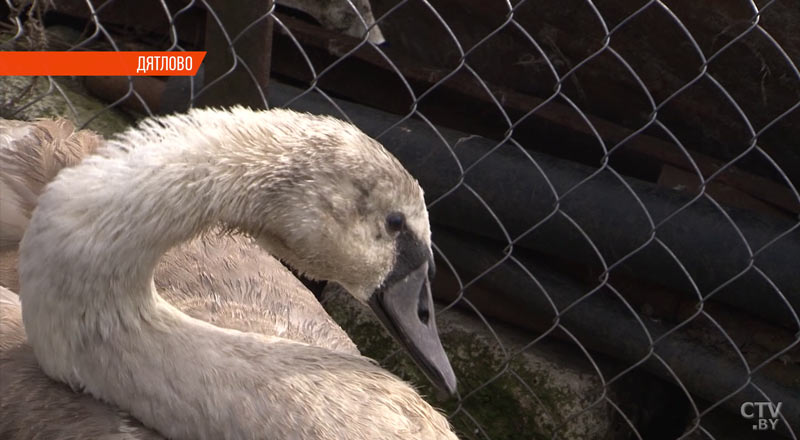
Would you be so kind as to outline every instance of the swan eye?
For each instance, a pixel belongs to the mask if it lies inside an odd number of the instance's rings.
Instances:
[[[404,228],[405,224],[405,218],[403,214],[398,212],[394,212],[389,214],[386,218],[386,227],[389,232],[398,232]]]

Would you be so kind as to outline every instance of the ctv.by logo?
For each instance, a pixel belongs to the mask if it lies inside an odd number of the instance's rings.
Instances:
[[[782,402],[775,403],[769,402],[746,402],[741,405],[740,410],[741,415],[746,419],[755,419],[756,423],[752,424],[752,429],[760,431],[767,430],[775,430],[779,419]]]

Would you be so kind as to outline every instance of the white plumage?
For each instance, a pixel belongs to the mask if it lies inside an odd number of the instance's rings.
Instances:
[[[399,163],[378,144],[353,127],[337,120],[282,111],[260,112],[238,109],[229,111],[196,110],[187,115],[162,118],[141,124],[75,167],[64,170],[43,193],[20,247],[21,296],[25,327],[39,363],[49,376],[117,405],[168,438],[300,438],[304,439],[455,438],[444,419],[407,385],[361,356],[271,336],[216,327],[183,314],[157,294],[152,277],[160,257],[173,247],[220,226],[251,235],[262,247],[313,277],[335,280],[364,302],[395,265],[392,237],[382,226],[386,211],[405,212],[409,231],[430,246],[430,230],[420,188]],[[258,296],[257,287],[246,298]]]

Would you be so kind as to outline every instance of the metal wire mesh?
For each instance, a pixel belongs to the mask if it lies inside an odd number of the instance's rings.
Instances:
[[[800,283],[795,268],[800,246],[797,138],[789,137],[800,120],[799,42],[785,38],[800,1],[729,2],[735,14],[722,15],[713,4],[692,7],[671,1],[490,2],[479,7],[466,19],[451,1],[391,0],[373,2],[374,19],[348,0],[343,1],[361,26],[340,26],[359,36],[343,46],[324,48],[336,59],[320,64],[309,39],[297,35],[296,19],[271,8],[235,34],[227,32],[226,17],[205,1],[174,2],[163,0],[148,6],[165,27],[149,44],[163,50],[186,50],[177,23],[199,9],[206,12],[208,26],[218,26],[234,61],[226,75],[242,65],[251,74],[253,92],[267,107],[273,93],[262,88],[235,45],[241,37],[269,19],[283,43],[273,49],[272,66],[295,56],[306,71],[277,75],[301,88],[280,105],[291,107],[309,97],[325,100],[340,117],[362,124],[336,96],[352,97],[330,79],[346,77],[353,89],[370,80],[348,63],[367,56],[393,77],[383,87],[395,87],[394,115],[371,133],[389,145],[400,130],[429,130],[427,149],[444,154],[432,172],[452,177],[428,191],[433,223],[445,225],[434,233],[435,250],[457,286],[446,309],[465,308],[481,320],[506,357],[481,383],[464,383],[449,415],[465,438],[496,438],[485,426],[493,422],[472,410],[482,391],[507,379],[523,387],[546,410],[547,438],[568,438],[568,426],[587,412],[600,410],[619,424],[612,438],[728,438],[708,421],[722,407],[738,417],[743,402],[783,403],[775,433],[796,440],[800,418],[798,370]],[[600,383],[587,403],[568,414],[552,414],[513,361],[551,338],[572,347]],[[131,79],[118,99],[90,112],[79,111],[62,78],[41,78],[0,101],[3,117],[35,117],[25,112],[47,97],[63,100],[68,116],[91,128],[98,117],[132,99],[140,103],[142,114],[155,113]],[[644,370],[670,385],[685,414],[672,428],[658,434],[644,429],[635,409],[621,403],[616,385]],[[521,349],[510,349],[494,329],[504,313],[488,313],[472,293],[477,289],[514,291],[542,317],[525,329],[528,339]],[[119,51],[131,29],[102,21],[103,11],[121,1],[86,2],[84,17],[75,17],[84,31],[62,49],[77,50],[100,46]],[[47,33],[40,24],[47,4],[23,5],[6,0],[11,13],[4,32],[3,48],[44,47]],[[539,152],[559,155],[557,137],[526,126],[538,118],[570,121],[558,125],[582,138],[581,168],[568,166]],[[404,48],[430,45],[392,22],[404,13],[435,29],[444,52],[413,64],[393,56]],[[476,118],[493,119],[480,138],[463,131],[477,116],[458,108],[436,110],[437,93],[459,87],[489,110]],[[656,146],[660,182],[646,182],[623,156],[632,150],[646,153],[642,138]],[[748,192],[772,204],[741,202],[742,190],[732,197],[718,189],[736,187],[743,168],[755,183]],[[189,82],[192,104],[224,78]],[[490,245],[464,248],[446,234],[457,229]],[[508,43],[513,47],[494,60],[501,69],[488,69],[486,53]],[[368,40],[367,29],[383,28],[389,47]],[[683,292],[674,303],[661,308],[657,299],[665,292]],[[610,76],[617,78],[616,89],[600,90],[595,84]],[[683,169],[676,181],[668,179],[663,163]],[[758,350],[751,347],[753,334],[772,338]],[[503,180],[502,164],[514,164],[512,180]],[[464,38],[464,27],[480,22],[480,31]],[[666,317],[652,310],[673,307],[680,310]],[[519,83],[533,99],[519,100]],[[704,23],[714,29],[710,36],[697,28]],[[453,120],[462,133],[446,132]],[[537,13],[550,18],[539,22],[530,18]],[[555,272],[572,281],[569,290]],[[454,253],[473,250],[475,258]],[[479,219],[462,223],[461,214]],[[558,26],[574,21],[573,30]]]

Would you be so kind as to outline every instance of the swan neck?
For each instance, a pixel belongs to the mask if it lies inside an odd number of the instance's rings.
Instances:
[[[183,137],[177,147],[176,140],[165,137],[155,144],[128,148],[136,139],[126,139],[117,146],[112,142],[104,155],[90,158],[79,167],[63,170],[65,178],[56,180],[42,196],[21,249],[21,279],[36,277],[39,296],[56,295],[77,305],[64,311],[79,309],[83,315],[142,317],[138,311],[153,308],[158,303],[153,281],[153,273],[158,262],[169,249],[193,238],[220,224],[230,229],[264,233],[269,229],[270,197],[259,197],[259,232],[243,220],[253,215],[248,197],[250,190],[262,194],[273,191],[273,184],[281,182],[280,178],[256,180],[241,163],[250,160],[225,144],[238,125],[234,119],[223,129],[197,131]],[[271,165],[263,161],[259,165],[261,173]],[[41,268],[40,261],[51,261],[50,267]],[[36,273],[25,270],[36,266]]]

